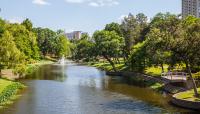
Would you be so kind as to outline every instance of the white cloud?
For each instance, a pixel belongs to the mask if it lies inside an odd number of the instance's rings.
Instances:
[[[49,5],[51,4],[47,2],[44,0],[33,0],[32,2],[33,4],[42,5]]]
[[[91,2],[87,5],[95,7],[99,7],[99,4],[95,2]]]
[[[66,2],[71,3],[83,3],[87,0],[66,0]]]
[[[80,3],[78,4],[83,3],[93,7],[97,7],[110,6],[119,5],[119,4],[118,0],[64,0],[68,3]]]

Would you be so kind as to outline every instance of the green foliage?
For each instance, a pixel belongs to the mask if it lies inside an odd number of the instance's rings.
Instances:
[[[152,21],[153,31],[154,32],[150,32],[148,39],[153,39],[157,38],[159,40],[148,40],[154,43],[149,43],[152,44],[156,44],[154,45],[150,45],[150,47],[154,47],[154,50],[159,51],[159,53],[155,55],[157,55],[158,59],[156,60],[167,60],[165,56],[161,56],[160,57],[160,51],[162,55],[163,52],[169,52],[172,54],[169,54],[170,62],[171,66],[182,62],[186,64],[187,71],[189,75],[192,80],[195,96],[198,96],[196,84],[194,80],[193,79],[191,69],[194,65],[198,65],[200,63],[199,59],[200,53],[200,25],[200,19],[190,16],[181,20],[178,16],[168,14],[162,15],[164,14],[160,14]],[[160,61],[161,65],[165,61]]]
[[[70,45],[71,45],[69,41],[67,40],[66,36],[63,35],[58,37],[57,38],[55,42],[56,44],[55,49],[55,51],[56,49],[55,54],[59,57],[65,56],[65,57],[70,55],[71,51],[70,50]]]
[[[138,45],[133,46],[131,53],[131,54],[128,61],[130,64],[131,70],[136,71],[143,71],[145,69],[146,65],[146,50],[145,41],[141,43],[136,44]]]
[[[130,54],[131,48],[134,44],[135,45],[140,42],[143,41],[147,31],[148,31],[147,21],[147,17],[143,14],[141,13],[135,16],[130,13],[129,15],[122,20],[122,23],[120,27],[123,34],[123,35],[125,42],[125,52],[124,52],[127,58],[129,56],[126,54]]]
[[[200,80],[200,71],[198,72],[193,74],[193,78],[197,80]]]
[[[7,21],[0,19],[0,71],[4,68],[9,68],[14,69],[15,74],[23,75],[26,70],[26,65],[34,62],[40,60],[42,55],[46,56],[47,55],[57,57],[65,56],[69,56],[71,53],[71,49],[72,45],[67,39],[62,30],[55,32],[47,28],[31,28],[33,27],[32,22],[28,19],[24,20],[21,24],[12,24]]]
[[[152,28],[148,34],[147,37],[147,46],[146,51],[149,59],[152,65],[153,64],[161,65],[162,68],[164,63],[165,64],[172,62],[171,61],[171,50],[167,50],[166,48],[168,47],[166,45],[167,41],[166,43],[164,39],[165,37],[165,33],[163,32],[161,32],[161,30],[156,28]],[[162,70],[164,70],[163,67]]]
[[[64,34],[62,30],[60,30],[56,32],[53,31],[47,28],[42,28],[38,27],[40,28],[34,28],[33,30],[37,36],[38,48],[39,46],[40,51],[44,56],[49,55],[54,56],[52,55],[59,57],[65,56],[69,56],[71,53],[72,44],[68,41],[66,36]]]
[[[150,66],[152,67],[147,67],[145,70],[145,74],[147,74],[151,76],[156,76],[160,77],[162,72],[163,72],[161,67],[159,66]],[[164,65],[164,72],[167,72],[168,71],[167,67],[168,69],[168,65]]]
[[[119,36],[116,32],[112,31],[109,31],[104,30],[100,31],[96,31],[93,35],[93,36],[95,43],[95,47],[97,51],[97,55],[102,56],[112,65],[114,71],[116,71],[116,69],[114,63],[111,59],[112,57],[116,57],[117,54],[118,56],[121,50],[122,52],[123,43],[124,45],[123,41],[124,42],[123,38]]]
[[[199,102],[200,100],[200,98],[194,97],[194,92],[191,90],[188,91],[179,93],[180,94],[177,94],[176,98],[190,101],[194,101]],[[198,92],[200,93],[200,88],[198,88]]]
[[[35,39],[37,39],[33,32],[28,30],[27,28],[26,30],[26,27],[22,25],[14,24],[15,25],[10,25],[9,30],[12,34],[14,38],[15,43],[17,47],[26,57],[26,59],[31,59],[31,58],[35,59],[39,59],[40,55],[39,54],[39,49],[37,45],[37,40]]]
[[[94,45],[96,45],[91,41],[87,39],[89,39],[88,36],[84,36],[81,38],[82,39],[78,41],[76,45],[76,51],[74,51],[74,58],[78,60],[85,59],[86,61],[90,60],[94,57],[96,52],[93,50],[95,49]]]
[[[1,37],[5,30],[5,21],[0,18],[0,37]]]
[[[38,36],[37,37],[38,46],[42,54],[45,56],[48,54],[55,54],[56,51],[55,48],[57,46],[55,42],[55,40],[57,37],[56,32],[53,31],[47,28],[42,28],[38,27],[40,28],[35,28],[33,29],[34,33]]]
[[[113,71],[113,67],[112,66],[109,62],[105,61],[100,61],[96,62],[90,62],[89,65],[93,66],[106,71]],[[125,64],[123,63],[125,62],[120,62],[122,63],[117,63],[115,64],[117,71],[124,71],[126,68]]]
[[[18,90],[18,89],[22,89],[24,86],[21,84],[17,82],[13,82],[7,86],[1,91],[0,96],[0,103],[1,105],[5,102],[9,100],[13,95],[15,95]]]
[[[112,31],[110,31],[112,32],[103,30],[101,31],[96,31],[93,36],[93,37],[95,41],[96,50],[98,50],[98,55],[103,56],[113,57],[116,54],[114,53],[119,53],[119,51],[123,50],[119,48],[124,47],[122,46],[123,44],[123,38],[119,36],[118,36],[116,32]]]
[[[105,28],[106,31],[112,31],[116,32],[119,36],[122,36],[122,32],[120,26],[120,24],[112,22],[112,23],[106,25]]]
[[[13,40],[13,36],[7,31],[5,31],[0,39],[0,64],[8,67],[12,67],[19,63],[21,63],[23,60],[23,55],[17,48],[14,41]]]
[[[26,71],[27,66],[24,64],[17,64],[14,69],[14,73],[20,75],[18,76],[23,76]]]
[[[22,25],[26,27],[27,30],[32,31],[33,24],[32,23],[29,19],[25,19],[22,23]]]

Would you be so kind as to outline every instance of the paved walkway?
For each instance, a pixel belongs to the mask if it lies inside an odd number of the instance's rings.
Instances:
[[[19,78],[19,76],[14,74],[12,69],[5,69],[1,71],[1,77],[4,78],[11,80],[14,80]]]
[[[170,72],[166,73],[162,73],[161,76],[161,77],[167,79],[172,82],[183,82],[187,81],[187,73],[183,72]]]
[[[178,76],[175,75],[171,76],[164,76],[162,77],[172,81],[186,81],[187,79],[187,77],[182,76]]]

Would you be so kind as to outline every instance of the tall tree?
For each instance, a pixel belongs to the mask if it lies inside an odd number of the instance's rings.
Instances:
[[[84,59],[82,60],[88,61],[90,60],[95,56],[96,52],[94,50],[95,46],[94,48],[94,43],[91,41],[86,39],[89,39],[86,37],[82,37],[81,40],[78,41],[76,45],[75,58],[79,60]]]
[[[125,51],[126,57],[127,59],[129,54],[130,54],[132,46],[137,44],[138,42],[142,42],[144,40],[144,36],[146,35],[148,29],[147,28],[147,18],[144,14],[140,13],[137,15],[136,16],[136,17],[130,13],[127,17],[126,16],[122,22],[121,27],[120,27],[124,38],[125,40]]]
[[[200,62],[199,58],[200,54],[200,19],[196,18],[192,16],[190,16],[181,21],[183,22],[181,24],[181,29],[179,32],[180,37],[175,38],[177,39],[172,39],[174,40],[172,41],[176,43],[172,46],[174,46],[172,49],[174,52],[175,57],[184,62],[186,65],[187,70],[189,74],[191,81],[192,79],[194,91],[196,97],[200,96],[199,95],[197,91],[197,87],[195,82],[192,76],[192,73],[191,68],[195,65]]]
[[[165,47],[168,46],[165,44],[168,44],[166,39],[166,34],[165,32],[161,32],[160,29],[154,28],[152,28],[148,34],[147,37],[146,45],[147,47],[146,49],[147,55],[149,58],[151,62],[149,63],[153,64],[160,65],[162,69],[162,72],[164,72],[164,68],[163,64],[169,63],[171,55],[171,51],[167,49],[170,49]]]
[[[65,56],[65,57],[69,56],[71,52],[70,49],[70,43],[67,39],[66,36],[62,35],[60,37],[59,35],[56,39],[56,43],[55,41],[56,46],[55,49],[56,51],[55,52],[56,56],[60,57]]]
[[[53,31],[47,28],[42,28],[38,27],[40,28],[35,28],[33,29],[34,33],[38,36],[37,37],[38,46],[42,54],[45,56],[48,54],[52,54],[52,55],[56,53],[55,46],[56,48],[55,40],[57,37],[57,36],[56,32]]]
[[[0,36],[0,63],[1,67],[2,65],[7,67],[10,68],[8,67],[13,67],[17,64],[21,63],[23,60],[23,54],[21,54],[20,50],[18,50],[15,44],[13,36],[7,31],[5,31],[2,36],[1,38]]]
[[[14,38],[14,40],[18,49],[25,55],[27,59],[38,59],[40,58],[38,45],[37,44],[37,40],[35,34],[31,31],[27,30],[25,26],[18,24],[10,24],[8,28],[8,29],[12,34]]]
[[[120,24],[113,22],[111,23],[106,25],[105,28],[106,31],[114,31],[120,36],[122,36],[122,32],[120,26]]]
[[[136,44],[137,45],[133,46],[131,53],[129,57],[128,64],[130,68],[131,66],[131,70],[138,72],[141,72],[145,69],[146,65],[146,60],[147,56],[146,51],[146,41],[144,41],[144,42]]]
[[[27,30],[32,31],[33,25],[31,21],[27,18],[28,19],[25,19],[22,23],[22,25],[26,27]]]
[[[101,31],[96,31],[93,35],[93,37],[95,41],[95,45],[97,52],[99,56],[103,56],[111,65],[112,66],[114,71],[116,72],[117,70],[114,63],[111,58],[114,57],[115,57],[115,53],[119,53],[117,52],[121,50],[120,47],[123,47],[120,45],[123,45],[123,38],[119,36],[116,32],[112,31],[110,31],[112,32],[103,30]]]

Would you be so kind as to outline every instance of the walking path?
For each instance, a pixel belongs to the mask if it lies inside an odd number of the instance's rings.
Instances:
[[[14,74],[12,69],[5,69],[1,71],[1,77],[4,78],[11,80],[14,80],[19,78],[19,76]]]
[[[187,73],[183,72],[168,72],[166,73],[162,73],[161,76],[162,77],[169,80],[169,81],[174,82],[186,82],[187,80]]]

